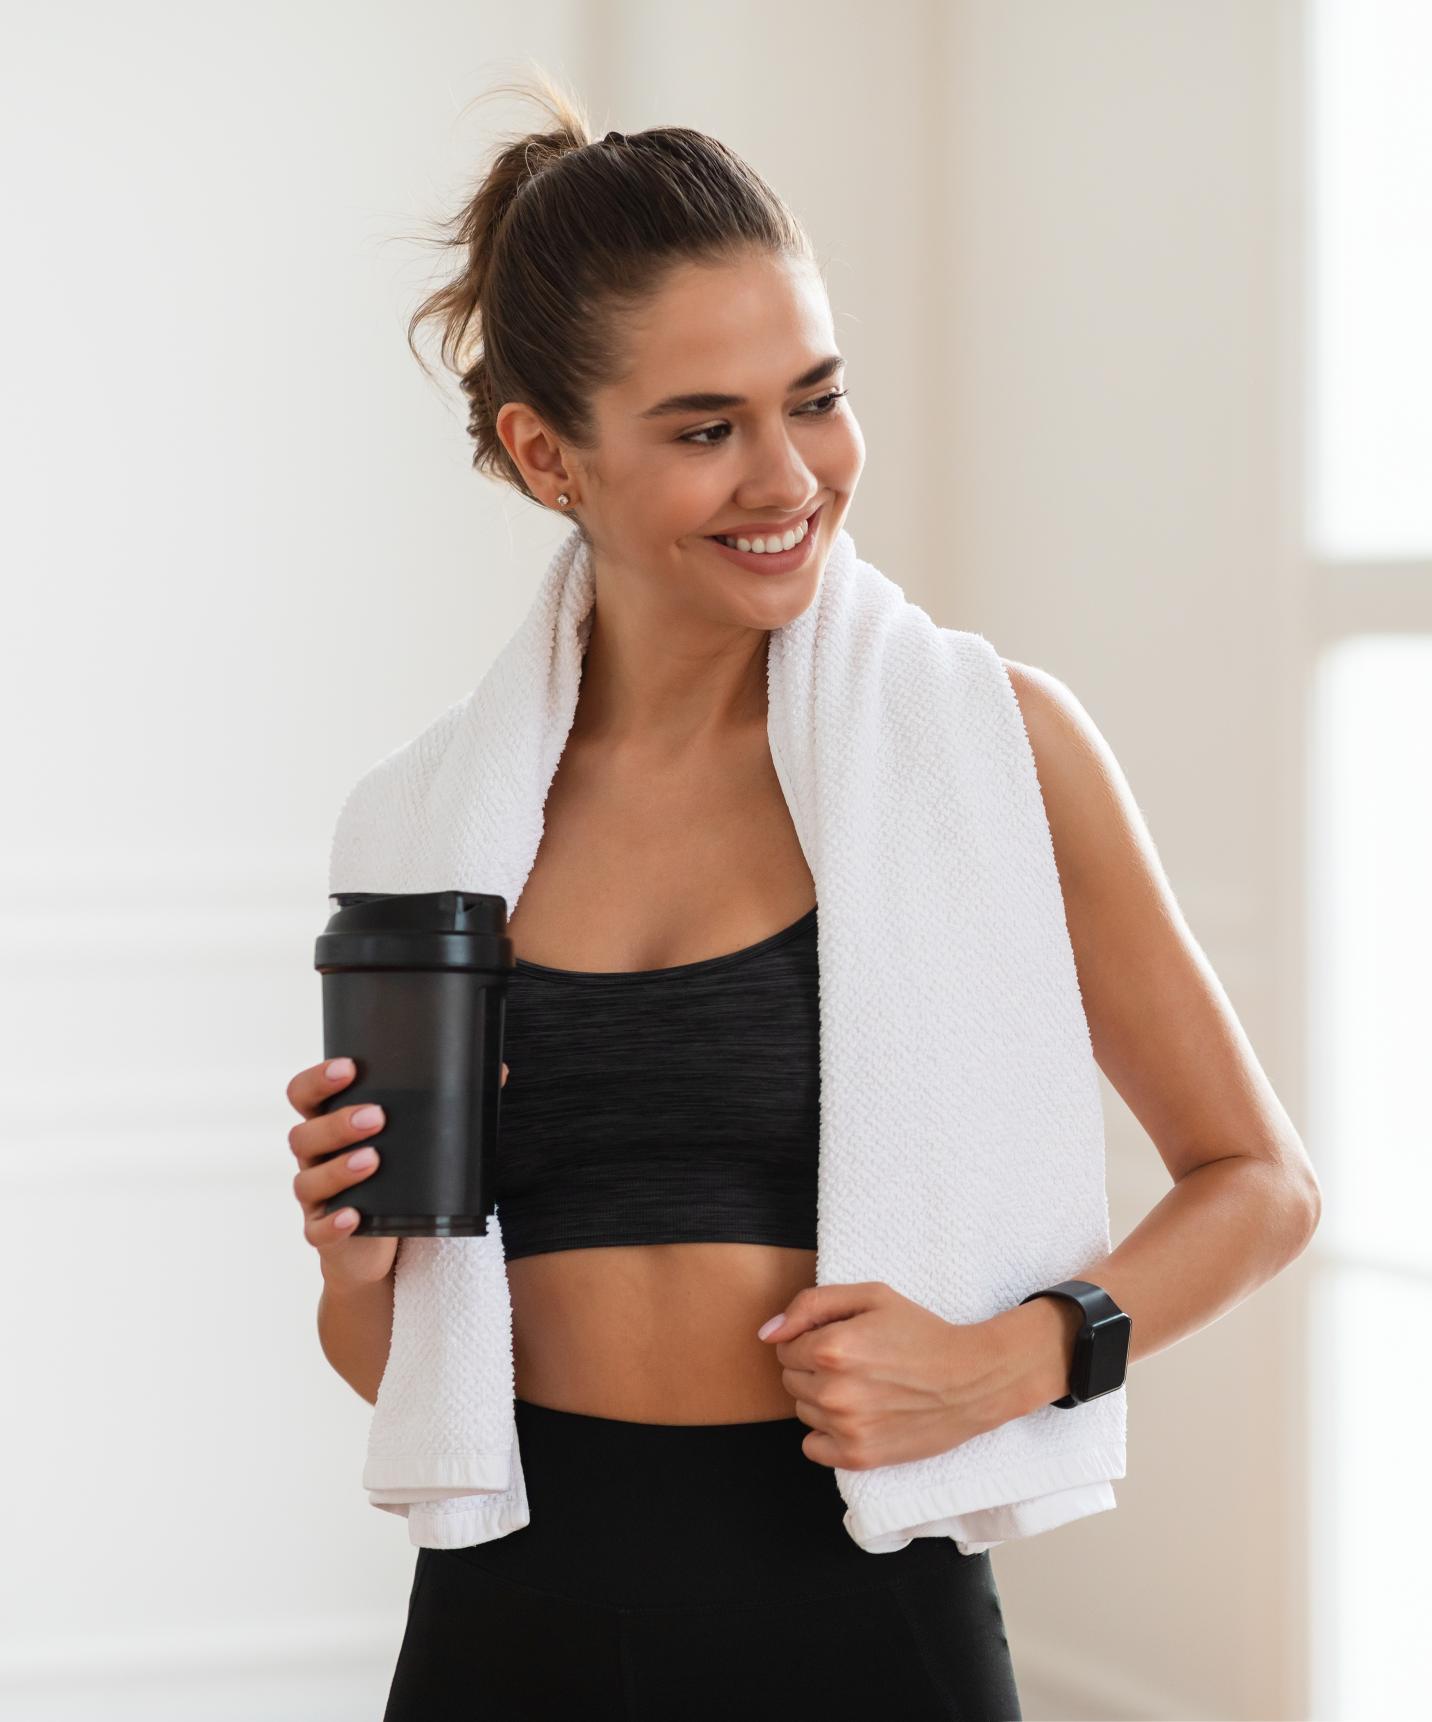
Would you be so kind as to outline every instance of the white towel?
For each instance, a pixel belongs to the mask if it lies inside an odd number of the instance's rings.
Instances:
[[[817,1285],[880,1280],[954,1324],[978,1323],[1084,1268],[1110,1248],[1098,1081],[1033,754],[1003,661],[981,634],[942,628],[858,553],[841,529],[810,607],[768,637],[769,744],[818,899],[820,1062]],[[361,776],[342,807],[333,840],[329,892],[466,890],[501,894],[514,910],[542,841],[545,801],[574,717],[595,592],[591,554],[574,525],[553,558],[529,612],[474,690]],[[399,1240],[391,1350],[374,1409],[363,1483],[373,1504],[406,1516],[416,1546],[467,1547],[520,1529],[530,1517],[515,1423],[511,1312],[498,1205],[485,1237]],[[1111,1482],[1125,1474],[1126,1389],[1070,1409],[1044,1406],[934,1456],[865,1470],[834,1469],[849,1536],[870,1553],[897,1551],[917,1536],[951,1536],[969,1554],[1115,1506]]]

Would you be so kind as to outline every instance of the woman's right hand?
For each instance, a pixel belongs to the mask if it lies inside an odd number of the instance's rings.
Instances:
[[[366,1147],[367,1162],[352,1167],[342,1148],[371,1139],[386,1123],[380,1107],[360,1125],[355,1120],[369,1108],[352,1106],[320,1114],[318,1104],[353,1080],[356,1070],[351,1058],[328,1060],[297,1073],[288,1086],[287,1099],[304,1120],[289,1132],[289,1145],[300,1166],[292,1185],[303,1211],[303,1235],[317,1249],[325,1282],[351,1288],[378,1283],[393,1271],[398,1238],[349,1235],[358,1215],[350,1206],[326,1215],[324,1205],[344,1190],[370,1176],[380,1162],[376,1148]],[[501,1084],[507,1081],[508,1065],[502,1063]]]

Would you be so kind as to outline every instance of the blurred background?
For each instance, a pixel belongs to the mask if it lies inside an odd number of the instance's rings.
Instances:
[[[1326,1207],[1314,1245],[1262,1293],[1130,1374],[1129,1468],[1112,1511],[993,1553],[1027,1718],[1383,1718],[1427,1713],[1429,1673],[1420,1547],[1432,1521],[1415,1454],[1428,1428],[1432,1159],[1428,1112],[1432,703],[1432,7],[1414,0],[739,0],[704,9],[620,0],[48,4],[6,4],[0,87],[6,607],[3,1069],[0,1630],[0,1713],[19,1722],[377,1722],[401,1636],[415,1550],[359,1486],[370,1410],[322,1359],[315,1328],[320,1274],[292,1194],[287,1080],[323,1055],[313,941],[326,915],[326,852],[339,801],[357,775],[473,687],[523,615],[565,523],[471,472],[462,401],[420,371],[405,326],[436,265],[408,236],[465,196],[495,132],[546,123],[536,107],[472,99],[535,61],[573,85],[599,132],[676,122],[719,134],[787,197],[821,252],[868,463],[847,523],[861,551],[934,616],[1068,682],[1122,760],[1183,908],[1318,1166]],[[1111,1212],[1120,1239],[1168,1188],[1155,1148],[1106,1082]]]

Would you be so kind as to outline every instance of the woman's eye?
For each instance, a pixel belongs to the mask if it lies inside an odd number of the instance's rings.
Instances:
[[[797,411],[796,416],[828,417],[833,415],[836,402],[848,394],[848,389],[831,390]],[[708,447],[717,446],[716,442],[700,441],[717,431],[730,430],[729,422],[723,421],[718,424],[685,434],[676,440],[698,446]],[[723,442],[728,438],[722,437],[718,441]]]

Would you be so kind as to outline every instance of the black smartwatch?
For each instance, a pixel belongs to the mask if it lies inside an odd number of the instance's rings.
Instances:
[[[1077,1335],[1072,1360],[1068,1394],[1050,1403],[1067,1409],[1119,1388],[1125,1381],[1132,1320],[1101,1287],[1085,1280],[1069,1279],[1027,1295],[1020,1304],[1041,1296],[1060,1296],[1079,1305],[1084,1321]]]

